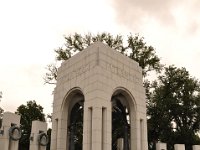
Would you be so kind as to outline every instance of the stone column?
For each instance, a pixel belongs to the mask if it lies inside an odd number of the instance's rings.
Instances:
[[[112,148],[112,114],[111,105],[110,107],[111,103],[108,103],[106,108],[105,106],[102,110],[103,115],[102,113],[103,119],[102,117],[103,124],[103,128],[102,130],[103,134],[102,138],[103,142],[103,146],[102,150],[111,150]]]
[[[98,106],[100,107],[88,105],[86,104],[84,110],[84,122],[83,120],[84,125],[83,142],[83,150],[111,150],[111,132],[112,134],[111,127],[111,112],[109,108],[107,107]]]
[[[92,107],[90,107],[86,104],[88,103],[85,103],[84,110],[83,125],[83,150],[92,150],[92,134],[91,136],[92,128]]]
[[[101,108],[97,107],[93,107],[92,116],[92,150],[102,150],[102,108],[100,107]]]
[[[5,112],[3,115],[3,119],[2,124],[0,138],[0,146],[1,150],[18,150],[18,142],[21,132],[19,129],[20,123],[20,116],[16,114],[9,112]],[[11,134],[11,138],[10,136]]]
[[[46,133],[47,131],[47,123],[45,122],[38,121],[34,121],[33,120],[32,125],[30,140],[30,150],[46,150],[46,146],[48,143],[48,138]]]
[[[158,142],[160,143],[156,143],[156,150],[167,150],[167,144],[166,143],[162,143]]]

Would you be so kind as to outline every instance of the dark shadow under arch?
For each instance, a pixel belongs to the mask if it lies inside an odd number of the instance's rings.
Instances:
[[[111,100],[112,104],[112,150],[117,150],[117,140],[121,138],[122,140],[123,138],[123,144],[124,150],[130,150],[131,148],[131,124],[130,126],[131,120],[131,112],[130,107],[131,109],[134,105],[133,99],[129,93],[126,89],[118,88],[120,89],[115,90],[115,91],[112,96]]]
[[[83,119],[84,101],[84,96],[80,89],[75,88],[70,91],[69,92],[66,97],[65,99],[63,111],[63,115],[67,120],[67,142],[66,149],[69,150],[82,150],[83,148]]]

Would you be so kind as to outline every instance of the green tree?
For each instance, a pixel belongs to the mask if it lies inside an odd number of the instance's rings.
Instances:
[[[198,137],[197,133],[200,128],[200,84],[198,80],[190,76],[188,71],[184,68],[178,68],[174,66],[165,67],[164,73],[158,77],[158,79],[151,84],[147,85],[151,88],[147,93],[149,101],[148,100],[147,107],[148,111],[147,111],[149,119],[148,120],[148,129],[149,143],[150,149],[155,148],[155,142],[158,141],[166,142],[168,145],[168,149],[172,150],[174,144],[179,143],[186,144],[186,150],[192,150],[192,145],[200,143],[199,135]]]
[[[17,109],[16,114],[21,115],[21,122],[20,120],[21,127],[20,125],[22,132],[22,136],[19,142],[19,150],[29,150],[29,145],[30,143],[29,138],[30,140],[31,129],[32,121],[37,120],[41,121],[45,121],[45,114],[43,112],[43,107],[39,105],[33,100],[34,101],[28,101],[26,105],[20,105]]]

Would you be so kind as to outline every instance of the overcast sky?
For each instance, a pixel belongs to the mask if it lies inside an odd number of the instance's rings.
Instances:
[[[64,41],[63,35],[68,35],[76,32],[84,34],[89,32],[94,33],[106,31],[114,34],[118,33],[125,36],[130,33],[134,34],[138,33],[145,38],[148,45],[152,45],[156,49],[157,55],[161,58],[161,62],[168,65],[173,64],[179,67],[186,67],[192,76],[200,79],[200,24],[200,11],[199,13],[200,4],[200,0],[168,0],[166,1],[160,0],[83,0],[8,0],[4,1],[0,0],[0,89],[3,93],[3,97],[0,105],[4,110],[14,112],[20,104],[25,104],[29,100],[36,100],[37,103],[43,106],[46,114],[51,112],[53,99],[52,92],[54,87],[51,85],[44,85],[45,66],[55,61],[55,56],[54,49],[62,45]]]

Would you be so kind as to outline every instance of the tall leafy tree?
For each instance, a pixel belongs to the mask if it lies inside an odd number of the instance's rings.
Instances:
[[[191,77],[188,71],[184,68],[178,68],[174,66],[170,66],[165,68],[164,73],[159,76],[157,80],[152,83],[154,84],[148,85],[151,87],[147,94],[149,99],[147,106],[148,110],[147,112],[149,117],[148,122],[148,131],[150,148],[153,149],[153,145],[154,145],[156,141],[160,141],[168,143],[168,149],[172,150],[174,144],[179,143],[186,144],[186,150],[192,150],[192,145],[200,143],[199,135],[197,134],[200,128],[200,82],[196,79]]]
[[[43,107],[39,105],[33,100],[34,101],[28,101],[26,105],[20,105],[17,109],[16,114],[17,114],[21,115],[21,119],[20,124],[21,124],[22,136],[19,142],[19,150],[29,150],[29,145],[30,143],[29,138],[30,140],[31,129],[32,121],[37,120],[41,121],[45,121],[45,114],[43,112]]]

